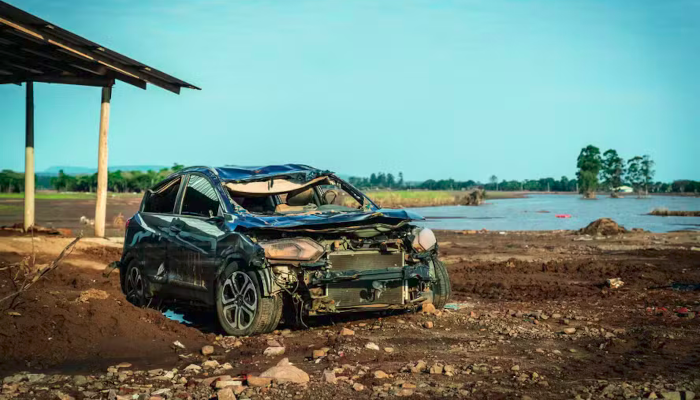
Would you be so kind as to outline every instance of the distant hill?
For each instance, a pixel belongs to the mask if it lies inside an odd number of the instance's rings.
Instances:
[[[53,166],[41,172],[36,173],[39,175],[46,175],[53,176],[58,175],[59,171],[63,170],[65,174],[72,175],[92,174],[98,171],[96,167],[61,166]],[[115,171],[119,170],[124,171],[140,171],[144,172],[149,170],[158,171],[164,168],[168,168],[167,166],[157,165],[126,165],[122,166],[116,165],[118,166],[109,166],[108,171]]]

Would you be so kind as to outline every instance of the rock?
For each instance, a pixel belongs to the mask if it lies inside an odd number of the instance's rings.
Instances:
[[[314,359],[316,359],[321,358],[326,356],[326,351],[325,351],[322,349],[315,349],[317,350],[313,350],[312,357]]]
[[[263,354],[266,356],[276,356],[283,355],[285,352],[285,348],[280,346],[278,347],[268,347],[265,349]]]
[[[374,372],[374,377],[377,379],[384,379],[389,378],[389,377],[388,373],[387,375],[384,371],[378,370]]]
[[[430,367],[429,373],[432,374],[438,374],[438,375],[443,373],[444,368],[442,364],[437,363]]]
[[[511,367],[511,370],[514,371],[519,371],[520,369],[519,365],[515,365]]]
[[[272,381],[272,379],[268,377],[264,377],[248,376],[247,379],[248,385],[252,387],[265,387],[270,385]]]
[[[383,350],[387,353],[392,353],[394,352],[394,348],[392,347],[385,347]]]
[[[574,334],[576,332],[576,328],[570,327],[563,329],[561,332],[565,334]]]
[[[60,391],[56,391],[55,394],[56,399],[61,400],[75,400],[75,398],[64,393]]]
[[[184,371],[192,371],[196,373],[200,371],[201,371],[202,367],[198,365],[194,364],[191,364],[184,368]]]
[[[339,333],[340,336],[354,336],[355,334],[356,333],[352,330],[347,328],[342,328],[340,332]]]
[[[77,375],[73,377],[73,383],[77,386],[82,386],[86,384],[87,384],[88,381],[86,377],[81,375]]]
[[[127,362],[123,362],[117,365],[116,364],[116,368],[131,368],[132,366],[132,364]]]
[[[690,391],[675,391],[673,392],[663,392],[661,393],[661,397],[666,400],[691,400],[695,398],[695,393]]]
[[[272,339],[267,341],[267,345],[270,347],[284,347],[276,340]]]
[[[171,391],[171,389],[167,388],[161,388],[163,389],[159,389],[151,393],[151,395],[158,396],[168,396]]]
[[[150,370],[147,372],[149,376],[153,377],[154,376],[158,376],[163,374],[163,369],[152,369],[154,370]]]
[[[285,358],[282,359],[275,365],[280,366],[289,366],[293,365],[290,361],[289,363],[289,359],[285,357]]]
[[[214,347],[210,345],[206,345],[201,348],[201,353],[206,356],[210,355],[214,353]]]
[[[333,384],[337,384],[337,378],[334,371],[332,370],[325,370],[323,373],[323,381],[327,383]]]
[[[173,346],[177,348],[184,349],[185,349],[185,347],[181,342],[177,341],[175,341],[174,343],[173,341]]]
[[[414,390],[413,389],[403,388],[397,392],[396,395],[399,397],[408,397],[413,395],[414,394]]]
[[[235,395],[237,396],[244,392],[244,391],[248,390],[248,386],[240,385],[242,386],[234,386],[229,389],[232,389]]]
[[[241,386],[242,382],[241,381],[233,380],[219,380],[215,382],[215,388],[217,389],[221,389],[236,386]]]
[[[562,315],[558,313],[553,313],[551,317],[554,319],[561,319]]]
[[[426,321],[423,325],[424,327],[428,329],[432,329],[434,327],[434,323],[431,321]]]
[[[372,350],[379,351],[380,349],[378,345],[372,342],[370,342],[365,345],[365,348]]]
[[[422,304],[421,309],[422,312],[428,314],[432,314],[436,312],[437,311],[435,306],[431,303],[430,303],[427,302]]]
[[[454,376],[455,372],[455,367],[451,365],[445,365],[444,368],[444,374],[447,376]]]
[[[359,383],[354,383],[352,387],[353,387],[354,390],[360,392],[358,391],[363,391],[365,388],[365,386]]]
[[[236,397],[231,388],[225,388],[217,392],[217,398],[220,400],[236,400]]]
[[[209,360],[202,363],[202,367],[203,367],[206,369],[214,369],[219,368],[220,364],[215,360]]]
[[[262,373],[259,377],[270,378],[275,381],[280,383],[291,382],[291,383],[304,384],[309,382],[309,375],[302,370],[292,365],[280,365],[280,362],[278,365],[271,368]]]
[[[427,368],[427,364],[425,361],[419,360],[415,365],[410,367],[410,371],[413,373],[420,373],[426,370]]]

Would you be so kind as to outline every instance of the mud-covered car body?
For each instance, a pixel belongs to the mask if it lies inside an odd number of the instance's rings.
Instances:
[[[247,312],[272,314],[267,323],[252,323],[257,314],[246,316],[255,329],[245,324],[238,326],[250,329],[225,329],[231,334],[255,333],[272,330],[279,320],[283,306],[294,311],[297,320],[306,315],[378,309],[411,308],[425,301],[444,303],[449,295],[449,281],[444,270],[439,299],[435,298],[435,283],[441,278],[436,270],[438,245],[431,231],[414,226],[411,221],[423,219],[413,212],[399,209],[381,209],[362,193],[330,172],[302,165],[290,165],[262,167],[186,168],[167,178],[145,194],[140,210],[127,222],[123,253],[120,263],[123,290],[132,301],[141,303],[154,298],[218,307],[220,321],[228,312],[232,320],[245,319]],[[255,299],[246,290],[257,291]],[[266,305],[267,299],[274,299],[273,305]],[[351,201],[356,207],[342,205]]]

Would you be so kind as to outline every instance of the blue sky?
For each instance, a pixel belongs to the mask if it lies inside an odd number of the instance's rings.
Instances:
[[[407,180],[442,178],[487,180],[492,173],[503,179],[574,176],[577,152],[587,144],[617,149],[624,158],[648,153],[657,162],[657,179],[700,179],[700,1],[620,1],[432,0],[242,1],[10,0],[11,4],[200,87],[202,91],[185,90],[178,96],[154,86],[145,91],[120,82],[114,88],[109,139],[109,165],[233,164],[250,165],[297,162],[364,177],[375,171],[403,172]],[[100,92],[98,88],[35,84],[37,171],[56,165],[96,166]],[[0,168],[24,169],[24,87],[1,85],[0,96]]]

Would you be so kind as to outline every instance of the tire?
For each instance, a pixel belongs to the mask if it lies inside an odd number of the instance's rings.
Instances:
[[[144,275],[136,259],[132,259],[125,270],[125,275],[121,281],[122,283],[122,289],[128,301],[138,307],[145,307],[148,303],[148,284]]]
[[[218,319],[221,326],[228,335],[237,336],[247,336],[271,332],[276,328],[281,318],[282,306],[282,300],[280,295],[276,294],[272,296],[264,297],[261,283],[257,275],[253,272],[241,270],[236,263],[231,263],[225,270],[217,286],[216,295],[216,307]]]
[[[444,264],[436,258],[433,258],[433,263],[435,275],[435,281],[432,286],[433,294],[433,303],[437,310],[441,310],[448,302],[451,296],[451,282],[446,268]]]

